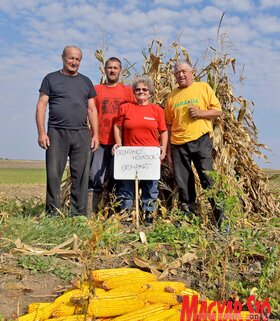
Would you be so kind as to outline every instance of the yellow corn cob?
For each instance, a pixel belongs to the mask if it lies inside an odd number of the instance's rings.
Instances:
[[[38,309],[38,311],[34,311],[30,313],[26,314],[22,316],[17,319],[19,321],[40,321],[47,320],[58,306],[61,304],[55,302],[50,304],[49,305],[42,308],[43,309]]]
[[[60,296],[55,299],[54,302],[59,303],[63,303],[70,302],[70,299],[73,297],[81,297],[87,295],[88,292],[85,288],[85,291],[83,291],[79,289],[75,289],[66,292]]]
[[[118,292],[104,291],[106,293],[95,294],[95,296],[91,299],[96,300],[102,300],[119,299],[129,299],[136,298],[137,296],[137,294],[133,293],[131,293],[127,291]]]
[[[75,312],[76,307],[73,303],[69,302],[61,304],[54,310],[54,311],[51,316],[54,318],[56,318],[68,316],[73,316]]]
[[[93,318],[88,316],[82,315],[71,315],[73,316],[68,316],[56,318],[52,318],[47,320],[48,321],[92,321],[93,319]],[[101,321],[100,319],[99,321]]]
[[[182,297],[181,297],[174,293],[172,293],[157,291],[156,291],[149,290],[142,293],[138,294],[138,297],[146,302],[155,303],[166,303],[170,305],[176,305],[181,302],[182,302]]]
[[[257,313],[253,313],[253,314],[248,311],[241,311],[240,313],[239,320],[242,321],[256,320],[260,320],[260,315]]]
[[[160,291],[173,292],[178,293],[183,291],[187,289],[186,285],[182,282],[168,281],[158,281],[156,282],[150,282],[147,284],[148,288],[154,291]]]
[[[98,297],[96,298],[103,297],[108,298],[108,291],[104,291],[106,290],[99,288],[95,288],[91,290],[94,292],[90,293],[87,289],[84,288],[84,291],[78,295],[74,295],[70,298],[70,302],[77,305],[78,304],[82,305],[84,301],[88,299],[88,296],[93,297]],[[127,292],[126,293],[127,295]]]
[[[129,313],[127,313],[121,316],[114,318],[114,321],[142,321],[144,317],[148,317],[151,315],[152,315],[157,312],[167,310],[169,307],[169,305],[160,303],[156,303],[158,304],[153,304],[144,306],[144,307]]]
[[[105,269],[95,270],[91,272],[92,279],[97,282],[102,282],[109,278],[124,275],[128,275],[136,273],[143,272],[139,269],[135,268],[114,268],[110,269]]]
[[[89,316],[102,317],[110,317],[117,316],[137,310],[144,306],[144,302],[141,300],[137,298],[132,298],[134,299],[121,299],[101,300],[91,299],[89,304],[88,307],[87,312]]]
[[[184,289],[186,290],[180,292],[180,295],[184,296],[187,295],[191,296],[196,295],[197,295],[199,300],[200,296],[199,292],[196,291],[189,288]]]
[[[104,291],[106,290],[102,289],[101,288],[96,286],[90,288],[90,285],[88,281],[84,281],[84,282],[77,281],[75,284],[75,288],[78,289],[82,290],[84,292],[88,292],[89,290],[92,291],[92,288],[96,291]]]
[[[180,313],[176,313],[178,314],[175,314],[164,320],[167,321],[181,321],[181,317]]]
[[[170,318],[171,317],[176,317],[177,314],[178,316],[178,310],[174,308],[173,308],[166,310],[157,312],[153,314],[143,318],[143,321],[165,321],[165,320]]]
[[[136,294],[136,295],[143,292],[147,290],[148,288],[146,284],[145,285],[141,284],[131,284],[133,285],[128,285],[124,287],[121,285],[112,289],[108,291],[103,290],[108,293],[118,293],[120,294],[124,292],[126,293],[128,292],[132,294]]]
[[[48,305],[50,305],[50,302],[32,302],[34,303],[30,303],[28,306],[28,313],[30,313],[34,311],[36,311],[41,308],[46,307]]]
[[[139,285],[147,283],[152,281],[156,281],[156,276],[150,273],[141,271],[141,272],[131,274],[127,275],[123,275],[109,278],[110,279],[105,280],[102,284],[103,289],[108,290],[121,286],[123,287],[130,286],[134,284]]]

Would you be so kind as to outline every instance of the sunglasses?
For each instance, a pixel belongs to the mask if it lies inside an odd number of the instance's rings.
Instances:
[[[139,91],[147,92],[150,90],[147,88],[137,88],[136,87],[135,92],[141,92]]]

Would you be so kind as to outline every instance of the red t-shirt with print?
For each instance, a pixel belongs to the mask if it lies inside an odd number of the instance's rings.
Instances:
[[[139,105],[131,103],[126,103],[121,105],[115,124],[120,127],[123,127],[123,146],[159,146],[159,133],[168,129],[165,122],[165,115],[163,110],[160,106],[153,104],[143,105]]]
[[[94,86],[97,95],[94,99],[98,111],[99,131],[99,140],[101,144],[109,145],[113,145],[115,143],[114,138],[113,128],[115,120],[119,110],[119,106],[123,103],[135,101],[132,89],[131,87],[122,84],[112,87],[105,84],[102,84]]]

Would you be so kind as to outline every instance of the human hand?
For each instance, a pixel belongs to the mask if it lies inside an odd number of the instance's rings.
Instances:
[[[166,156],[166,149],[161,146],[160,147],[160,160],[163,160]]]
[[[194,106],[189,107],[188,112],[189,112],[189,116],[192,118],[201,118],[201,113],[202,111],[198,108],[200,107],[196,105],[192,105]]]
[[[91,149],[92,151],[96,151],[100,145],[100,143],[98,137],[94,136],[92,136],[91,145]]]
[[[46,150],[47,150],[50,145],[50,141],[48,135],[45,133],[41,134],[38,137],[38,143],[40,147]]]
[[[115,155],[116,149],[122,146],[121,144],[115,144],[112,149],[112,155]]]

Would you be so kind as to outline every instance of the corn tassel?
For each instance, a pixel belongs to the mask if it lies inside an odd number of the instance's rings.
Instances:
[[[157,280],[156,276],[150,273],[141,271],[141,272],[128,275],[123,275],[115,277],[110,278],[106,280],[102,283],[102,288],[106,290],[108,290],[121,286],[124,288],[127,286],[135,285],[143,285],[146,283]]]
[[[142,321],[144,317],[148,317],[153,314],[160,311],[167,310],[169,307],[169,305],[160,303],[156,304],[155,304],[144,306],[144,307],[134,311],[115,318],[114,321]]]
[[[26,314],[22,316],[17,319],[19,321],[43,321],[49,319],[51,315],[60,304],[60,303],[55,302],[50,304],[49,305],[37,310],[30,313]]]
[[[137,295],[139,296],[138,297],[146,302],[153,303],[165,303],[171,305],[176,305],[181,302],[182,302],[182,297],[174,293],[163,292],[157,291],[153,291],[149,290]]]
[[[51,302],[32,302],[34,303],[30,303],[28,306],[28,313],[35,312],[33,311],[38,311],[38,309],[40,309],[44,307],[46,307],[46,306],[51,304]]]
[[[143,307],[145,303],[141,300],[137,298],[132,298],[134,299],[121,299],[101,300],[91,299],[87,309],[88,316],[103,317],[110,317],[117,316],[134,311]]]
[[[111,269],[105,269],[95,270],[91,272],[92,279],[96,282],[102,282],[112,277],[114,277],[124,275],[128,275],[136,273],[143,272],[139,269],[135,268],[113,268]]]
[[[186,285],[182,282],[168,281],[159,281],[155,282],[149,282],[146,286],[150,289],[154,291],[164,291],[174,293],[172,292],[179,293],[187,289]]]

